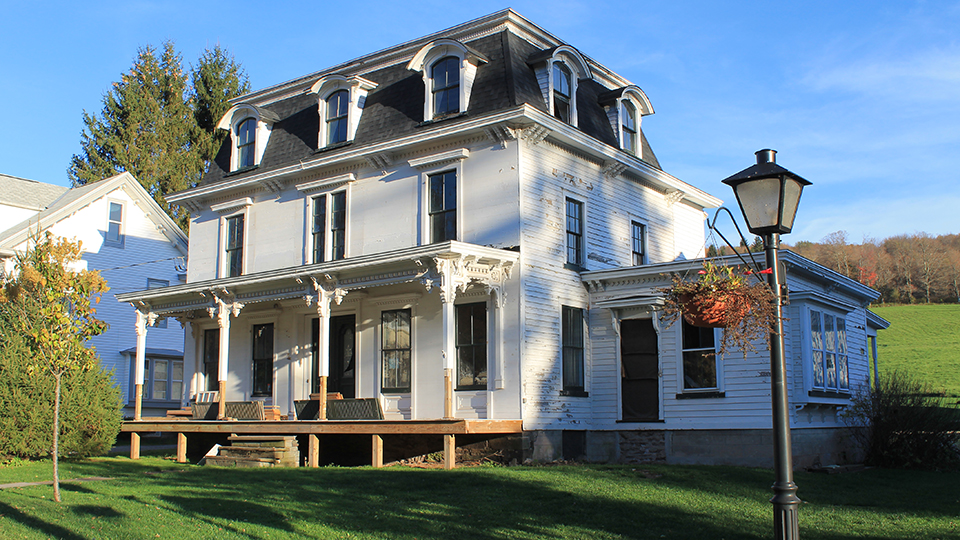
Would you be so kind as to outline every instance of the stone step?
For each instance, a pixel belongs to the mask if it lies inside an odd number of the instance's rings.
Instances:
[[[222,456],[206,457],[204,464],[206,465],[226,467],[249,468],[274,467],[279,463],[275,460],[271,459],[249,458],[242,458]]]

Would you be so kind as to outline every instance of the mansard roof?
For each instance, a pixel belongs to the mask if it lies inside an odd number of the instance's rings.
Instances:
[[[428,131],[434,125],[454,125],[491,114],[527,105],[549,114],[533,62],[560,49],[575,50],[510,10],[504,10],[476,21],[357,59],[302,78],[238,98],[235,103],[253,104],[276,115],[279,120],[274,125],[261,161],[255,169],[230,173],[230,140],[226,141],[205,176],[203,185],[254,174],[260,174],[324,154],[329,156]],[[465,113],[433,122],[424,122],[424,74],[408,68],[409,61],[427,44],[445,38],[455,39],[485,61],[477,70],[468,107]],[[319,116],[316,96],[308,92],[313,84],[332,73],[361,76],[377,85],[367,96],[354,139],[349,143],[318,149]],[[577,90],[578,129],[585,134],[613,147],[618,148],[616,133],[598,96],[631,83],[584,56],[579,56],[589,63],[593,78],[580,80]],[[659,170],[659,164],[641,130],[642,157],[645,162]]]

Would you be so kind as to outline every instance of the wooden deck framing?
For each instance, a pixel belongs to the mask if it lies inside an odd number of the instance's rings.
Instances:
[[[212,433],[246,435],[268,434],[273,435],[308,435],[309,446],[307,456],[308,467],[319,467],[319,435],[370,435],[372,440],[372,467],[383,467],[383,443],[382,436],[402,434],[419,435],[442,435],[444,439],[444,469],[455,469],[456,435],[481,434],[518,434],[522,432],[522,420],[437,419],[433,420],[382,420],[248,421],[209,421],[174,418],[145,418],[138,421],[125,421],[120,430],[131,435],[130,459],[140,459],[140,433],[177,433],[177,462],[186,462],[186,434],[191,433]]]

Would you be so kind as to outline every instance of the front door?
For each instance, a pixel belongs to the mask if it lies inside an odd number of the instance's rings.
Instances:
[[[630,319],[621,321],[621,417],[623,421],[657,421],[659,417],[659,380],[658,337],[651,319]]]
[[[355,315],[331,316],[329,347],[330,368],[327,384],[327,392],[340,392],[344,398],[354,398],[356,394],[355,386],[356,370],[356,362]],[[318,345],[319,341],[319,319],[313,319],[313,329],[312,336],[314,369],[316,375]],[[319,390],[319,381],[315,374],[313,384],[313,388],[315,392]]]

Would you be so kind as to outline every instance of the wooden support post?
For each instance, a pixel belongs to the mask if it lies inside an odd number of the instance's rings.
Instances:
[[[326,420],[327,395],[328,377],[326,376],[319,376],[319,411],[318,420]]]
[[[383,467],[383,446],[382,437],[376,434],[372,436],[372,464],[373,468],[379,468]]]
[[[451,470],[456,467],[456,453],[455,434],[444,434],[444,469]]]
[[[134,420],[138,421],[142,420],[142,406],[143,384],[136,384],[135,391],[135,403]]]
[[[453,370],[447,367],[444,371],[444,418],[451,419],[455,417],[454,412],[453,374]]]
[[[186,455],[187,449],[187,438],[185,433],[177,433],[177,450],[176,461],[179,463],[186,463],[187,461]]]
[[[130,459],[134,460],[138,460],[140,457],[140,437],[139,433],[135,432],[131,432],[130,439]]]
[[[319,439],[317,435],[312,433],[308,435],[308,467],[315,468],[319,467]]]
[[[225,412],[225,380],[220,380],[218,383],[218,414],[217,419],[220,420],[224,419],[226,417]]]

